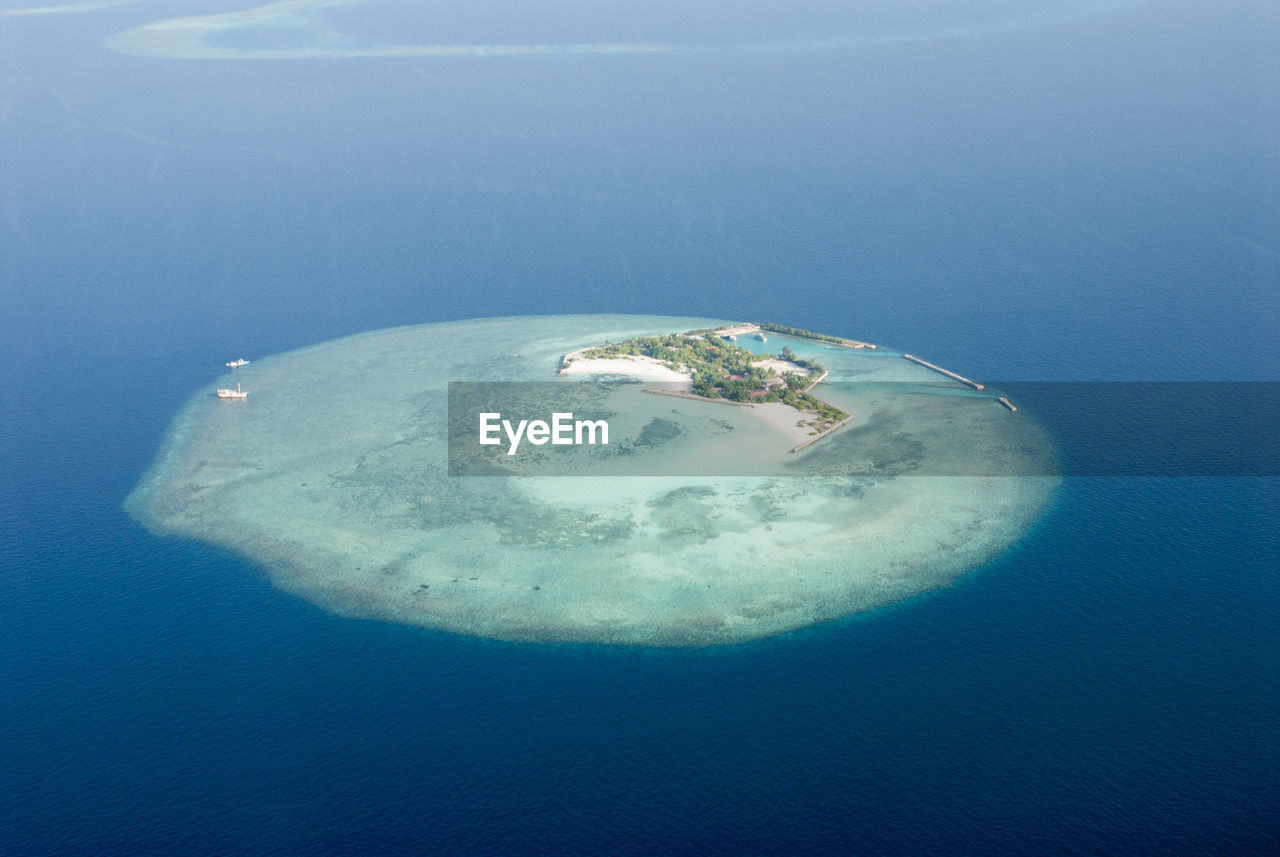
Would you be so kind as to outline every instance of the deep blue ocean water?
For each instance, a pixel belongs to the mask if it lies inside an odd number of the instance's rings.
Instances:
[[[0,854],[994,854],[1265,854],[1280,842],[1280,480],[1273,478],[1069,478],[1040,526],[1006,555],[950,589],[862,617],[748,645],[692,652],[503,644],[332,616],[272,588],[255,568],[216,548],[148,535],[120,509],[182,401],[233,357],[263,355],[387,325],[530,313],[635,312],[771,319],[903,347],[977,378],[1078,381],[1280,380],[1280,104],[1274,94],[1280,15],[1265,3],[1156,3],[1121,15],[1017,33],[836,52],[731,56],[185,63],[120,56],[94,47],[101,36],[165,15],[234,8],[235,4],[139,4],[79,15],[0,19]]]

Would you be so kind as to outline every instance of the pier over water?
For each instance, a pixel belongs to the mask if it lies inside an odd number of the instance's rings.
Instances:
[[[977,390],[985,390],[984,385],[955,373],[910,354],[903,354],[904,358],[965,384]]]

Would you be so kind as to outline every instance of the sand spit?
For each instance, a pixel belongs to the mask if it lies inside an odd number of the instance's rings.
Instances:
[[[813,414],[804,414],[789,406],[780,402],[768,402],[751,405],[753,415],[782,435],[793,446],[812,439],[815,430],[806,421],[813,418]]]

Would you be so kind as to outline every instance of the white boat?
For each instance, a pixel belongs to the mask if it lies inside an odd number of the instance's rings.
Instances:
[[[755,339],[756,339],[762,342],[766,342],[768,337],[762,332],[757,331],[754,335]]]
[[[228,362],[224,365],[231,368],[237,368],[252,362],[245,359],[241,358],[234,361]]]
[[[737,342],[737,336],[733,334],[729,334],[723,337],[730,342]]]
[[[232,390],[228,388],[219,388],[216,392],[219,399],[247,399],[248,391],[242,391],[238,382],[236,389]]]

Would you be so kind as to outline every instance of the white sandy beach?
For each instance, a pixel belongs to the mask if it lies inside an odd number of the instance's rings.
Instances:
[[[712,335],[719,337],[734,336],[753,334],[760,330],[759,325],[752,323],[744,323],[715,330]]]
[[[802,376],[809,376],[809,370],[789,361],[776,358],[770,358],[762,360],[754,361],[750,364],[755,367],[759,367],[771,370],[780,376],[786,373],[792,373]]]
[[[814,414],[801,412],[781,402],[752,403],[750,413],[784,435],[794,446],[812,439],[813,427],[809,425],[797,426],[797,422],[803,420],[807,422],[815,418]]]
[[[693,384],[689,375],[672,369],[663,363],[650,357],[635,355],[629,355],[612,358],[581,358],[571,354],[566,356],[566,364],[559,374],[564,375],[621,375],[649,381],[657,381],[670,384],[682,384],[686,390]]]

